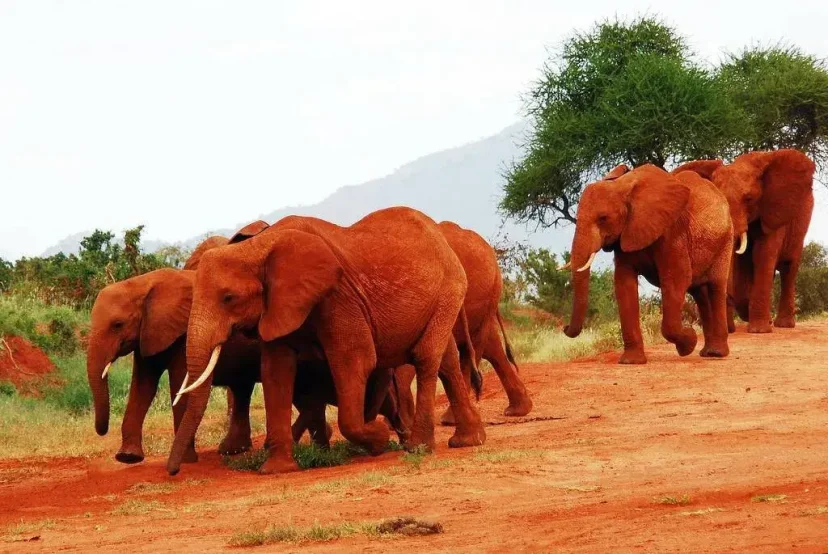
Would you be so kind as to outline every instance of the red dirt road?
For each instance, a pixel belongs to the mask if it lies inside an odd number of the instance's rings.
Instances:
[[[444,534],[413,538],[378,538],[358,535],[328,542],[270,545],[260,550],[321,552],[446,551],[491,552],[828,552],[828,322],[807,322],[792,330],[777,330],[771,335],[747,335],[742,328],[731,340],[731,355],[727,360],[679,359],[670,345],[652,348],[647,366],[618,366],[615,354],[564,364],[523,364],[520,370],[535,398],[535,410],[526,421],[508,421],[500,415],[506,400],[493,374],[488,375],[481,405],[489,440],[483,449],[450,450],[445,446],[451,430],[439,429],[437,454],[425,458],[418,470],[398,453],[359,459],[346,466],[270,477],[230,472],[214,453],[202,453],[201,463],[185,466],[177,478],[167,477],[161,457],[130,468],[108,459],[22,460],[0,461],[0,529],[6,528],[2,552],[105,551],[149,552],[154,551],[204,552],[225,551],[233,533],[278,525],[358,523],[405,515],[442,522]],[[137,483],[168,484],[166,489],[144,485],[145,491],[128,490]],[[8,526],[23,522],[13,537]],[[37,536],[32,542],[7,542]]]

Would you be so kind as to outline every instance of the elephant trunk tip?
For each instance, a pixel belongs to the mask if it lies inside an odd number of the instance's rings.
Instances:
[[[95,425],[96,433],[100,436],[105,436],[108,432],[109,423],[108,420],[100,422],[96,421]]]
[[[575,338],[579,336],[581,332],[581,328],[579,327],[575,328],[570,325],[566,325],[563,331],[566,336],[570,338]]]
[[[167,466],[167,470],[169,475],[172,476],[176,476],[180,471],[180,466],[177,464],[172,463],[168,463]]]

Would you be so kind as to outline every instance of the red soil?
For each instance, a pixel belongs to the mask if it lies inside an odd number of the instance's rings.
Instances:
[[[238,531],[281,525],[354,523],[407,515],[443,523],[443,535],[390,539],[355,536],[329,542],[270,546],[260,550],[327,552],[357,551],[466,552],[828,552],[828,323],[809,323],[767,335],[747,335],[743,329],[731,337],[731,356],[724,360],[678,357],[670,345],[652,348],[647,366],[617,366],[615,355],[561,364],[521,364],[521,372],[535,400],[535,412],[517,422],[501,416],[506,398],[493,375],[488,375],[480,410],[487,423],[488,442],[483,449],[450,450],[445,446],[451,429],[438,429],[438,451],[415,470],[396,453],[358,459],[346,466],[268,477],[233,472],[223,467],[215,452],[202,452],[199,464],[185,466],[176,478],[167,477],[161,456],[132,467],[107,459],[30,459],[0,461],[0,529],[9,524],[54,521],[52,525],[24,532],[19,538],[40,537],[36,542],[0,542],[0,552],[43,552],[61,550],[216,552],[226,550],[229,537]],[[127,490],[138,482],[173,484],[173,491],[139,495]],[[124,514],[119,508],[134,499],[149,512]],[[379,472],[380,479],[364,480],[365,471]]]
[[[10,381],[18,387],[53,371],[54,366],[46,354],[26,340],[20,337],[8,335],[0,339],[0,381]]]

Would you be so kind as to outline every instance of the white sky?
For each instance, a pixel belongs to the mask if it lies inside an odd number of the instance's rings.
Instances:
[[[828,17],[828,2],[699,1],[670,5],[650,2],[450,1],[269,2],[163,1],[0,1],[0,256],[36,255],[68,234],[96,227],[115,230],[146,223],[146,238],[180,240],[213,228],[232,225],[280,207],[318,201],[339,187],[381,176],[420,156],[491,135],[517,120],[521,107],[520,94],[536,76],[548,52],[574,29],[585,29],[604,16],[659,13],[686,35],[699,55],[710,60],[750,43],[788,40],[819,56],[828,56],[824,27]],[[828,218],[815,218],[814,238],[828,239]]]

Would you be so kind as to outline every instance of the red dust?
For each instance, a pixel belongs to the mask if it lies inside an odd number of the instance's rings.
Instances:
[[[8,381],[19,387],[50,373],[54,370],[54,365],[46,354],[28,341],[20,337],[9,335],[0,338],[0,381]]]
[[[339,552],[620,552],[828,552],[828,322],[803,322],[795,329],[778,329],[768,335],[749,335],[742,326],[730,339],[731,356],[721,360],[677,356],[671,344],[649,349],[647,366],[618,366],[618,353],[573,363],[521,364],[521,373],[536,405],[528,418],[508,419],[501,415],[507,399],[493,374],[487,374],[479,411],[487,425],[487,444],[481,449],[450,449],[445,445],[453,429],[437,429],[437,452],[414,465],[397,452],[359,458],[344,466],[272,476],[233,472],[223,466],[217,453],[201,449],[199,464],[186,464],[175,479],[166,475],[164,457],[156,456],[132,467],[119,464],[110,457],[0,460],[0,552],[108,551],[226,552],[231,535],[278,525],[308,526],[369,523],[404,516],[441,523],[444,533],[420,537],[378,538],[358,534],[334,541],[263,547],[261,551]],[[22,522],[24,531],[12,536],[9,528]]]

